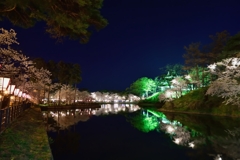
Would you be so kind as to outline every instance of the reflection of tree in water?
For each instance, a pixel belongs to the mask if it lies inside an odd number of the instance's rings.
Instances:
[[[175,125],[173,124],[169,124],[161,123],[160,127],[162,131],[164,131],[166,133],[170,134],[171,138],[173,138],[173,139],[176,144],[188,146],[189,145],[190,147],[194,147],[194,144],[193,143],[189,143],[191,138],[191,133],[185,128],[180,125],[176,124]]]
[[[157,117],[153,116],[148,116],[150,117],[142,115],[143,114],[139,111],[134,113],[129,116],[127,116],[127,121],[131,123],[134,127],[143,132],[149,132],[156,129],[159,125],[159,123]]]
[[[71,126],[78,123],[80,121],[87,121],[89,119],[89,115],[76,115],[75,117],[71,115],[65,115],[67,116],[59,117],[59,120],[58,117],[54,117],[54,119],[58,122],[58,126],[62,129],[66,129]]]
[[[89,115],[72,114],[68,114],[68,115],[61,112],[56,112],[58,113],[49,112],[51,113],[47,113],[48,115],[46,116],[45,114],[45,117],[47,121],[46,126],[47,124],[47,130],[50,131],[55,131],[68,129],[71,125],[72,126],[76,124],[80,121],[87,121],[89,119]]]
[[[214,159],[218,160],[222,159],[226,160],[231,159],[236,160],[240,160],[240,154],[239,150],[240,146],[240,128],[234,128],[234,126],[238,126],[240,121],[239,119],[235,119],[228,117],[205,116],[192,115],[190,114],[180,114],[168,113],[165,115],[169,118],[172,118],[179,121],[188,126],[191,128],[190,130],[194,129],[202,134],[195,136],[194,137],[191,130],[191,133],[192,141],[194,145],[194,148],[198,149],[198,151],[202,151],[204,153],[208,153],[211,158]]]
[[[228,135],[223,137],[224,136],[214,136],[211,138],[210,139],[212,143],[213,148],[220,154],[222,154],[224,160],[227,159],[240,160],[240,128],[234,128],[236,129],[229,130],[225,130]]]

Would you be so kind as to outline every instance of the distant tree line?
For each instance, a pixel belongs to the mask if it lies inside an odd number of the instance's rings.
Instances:
[[[220,85],[219,80],[222,74],[218,71],[224,71],[224,69],[229,68],[235,63],[236,68],[238,68],[238,61],[240,57],[240,33],[230,37],[230,33],[226,31],[223,31],[209,36],[212,41],[208,45],[203,45],[199,42],[189,44],[188,46],[184,46],[185,52],[183,55],[184,60],[185,60],[184,64],[170,64],[164,67],[160,68],[162,74],[153,78],[146,77],[142,77],[133,82],[130,87],[126,89],[127,92],[132,93],[145,98],[157,92],[162,92],[167,90],[172,93],[175,93],[175,97],[179,97],[182,96],[182,91],[184,88],[190,91],[197,88],[207,86],[209,87],[210,83],[218,79],[218,83],[214,83],[216,89],[216,84]],[[209,66],[215,66],[217,64],[218,72],[214,70],[209,68]],[[215,92],[213,88],[210,88],[209,94],[214,95]],[[235,73],[237,77],[237,71],[229,71],[230,73]],[[233,93],[238,93],[235,89]],[[227,67],[226,62],[230,65]],[[234,85],[236,85],[236,81],[234,81]],[[226,69],[225,72],[229,73],[228,72]],[[226,81],[230,83],[230,81]],[[228,101],[232,101],[232,99]],[[222,63],[215,63],[220,62]],[[166,98],[166,96],[163,97]]]

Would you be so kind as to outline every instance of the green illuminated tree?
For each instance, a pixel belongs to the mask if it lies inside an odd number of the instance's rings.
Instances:
[[[72,39],[80,39],[81,42],[85,43],[88,41],[92,31],[94,27],[97,31],[103,28],[107,25],[107,20],[103,18],[100,12],[102,5],[103,0],[33,0],[0,0],[0,20],[8,19],[14,24],[26,28],[33,27],[36,22],[43,21],[45,22],[47,26],[46,31],[54,38],[58,38],[68,37]]]
[[[175,77],[183,75],[185,72],[184,68],[183,70],[183,65],[179,64],[175,64],[173,65],[169,64],[164,67],[159,69],[161,70],[163,74],[159,77],[159,85],[163,87],[171,88],[171,82]]]
[[[179,64],[173,64],[175,65],[169,64],[164,67],[159,69],[162,71],[163,71],[164,74],[168,74],[170,76],[174,77],[183,75],[185,71],[183,69],[183,65]]]
[[[155,80],[150,79],[152,78],[143,77],[141,78],[138,79],[138,80],[131,84],[130,89],[131,92],[138,95],[138,96],[142,96],[146,95],[147,98],[148,96],[148,94],[154,91],[156,87],[156,85],[154,81]]]

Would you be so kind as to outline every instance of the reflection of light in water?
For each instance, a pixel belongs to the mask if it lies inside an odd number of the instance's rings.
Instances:
[[[164,114],[160,112],[159,113],[149,110],[143,110],[142,114],[146,117],[158,117],[160,128],[163,132],[167,133],[173,141],[174,143],[196,149],[197,148],[202,148],[203,144],[205,145],[208,139],[211,143],[211,146],[213,149],[215,153],[222,153],[220,154],[210,154],[208,155],[213,157],[211,158],[215,160],[220,160],[225,159],[226,156],[231,159],[240,160],[239,148],[240,146],[239,140],[240,134],[240,128],[235,127],[237,128],[230,130],[229,129],[225,130],[229,136],[225,137],[212,135],[215,137],[213,138],[211,137],[209,138],[193,129],[191,129],[177,121],[170,121],[165,117],[167,116],[161,116],[161,114],[165,115]]]
[[[173,140],[175,141],[174,142],[177,144],[179,144],[182,140],[182,138],[177,138]]]
[[[118,104],[113,104],[115,105],[112,107],[117,108],[120,106]]]
[[[222,160],[221,155],[219,154],[213,159],[216,160]]]
[[[61,111],[61,116],[66,116],[66,114],[62,112]]]
[[[55,127],[62,127],[59,129],[65,129],[72,125],[73,125],[79,122],[80,121],[85,121],[89,119],[89,115],[95,115],[108,114],[112,113],[115,114],[119,112],[119,111],[123,111],[132,112],[137,110],[140,109],[137,105],[131,105],[131,108],[126,108],[126,106],[125,105],[115,104],[105,104],[100,107],[102,108],[94,109],[81,109],[71,110],[59,111],[55,111],[43,112],[42,114],[45,119],[48,117],[52,117],[57,123],[56,124],[55,122],[54,127],[48,123],[48,129],[51,130],[55,131],[57,129],[53,128]]]
[[[92,110],[92,114],[95,115],[96,113],[96,111],[94,110]]]
[[[147,110],[147,113],[144,112],[143,114],[147,116],[149,116],[148,112],[151,113],[152,116],[155,116],[159,118],[160,119],[159,123],[160,125],[160,129],[166,133],[169,134],[175,144],[182,145],[190,147],[194,147],[193,143],[189,143],[190,139],[191,139],[191,135],[189,131],[185,128],[183,127],[181,123],[177,121],[172,121],[174,122],[169,121],[163,113],[159,114],[159,113],[153,111]]]
[[[190,142],[189,145],[189,147],[194,148],[194,142]]]
[[[130,106],[131,106],[129,109],[129,104],[103,104],[100,109],[96,111],[96,115],[107,114],[115,114],[121,111],[126,111],[130,112],[137,111],[139,108],[140,110],[139,106],[131,104]]]

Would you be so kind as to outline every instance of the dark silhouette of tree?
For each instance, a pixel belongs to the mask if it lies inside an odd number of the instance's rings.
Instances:
[[[221,57],[222,59],[226,58],[235,57],[240,57],[240,32],[239,33],[233,36],[228,40],[226,45],[223,50],[222,56]]]
[[[205,66],[207,62],[206,59],[206,57],[202,51],[201,53],[200,47],[200,43],[191,43],[188,47],[184,46],[184,48],[186,52],[183,56],[183,57],[185,60],[185,64],[184,69],[186,70],[195,69],[196,71],[196,81],[199,81],[199,73],[200,75],[199,67],[201,66]]]
[[[212,39],[212,43],[211,43],[206,47],[204,48],[208,48],[207,53],[207,58],[206,60],[208,64],[211,64],[218,61],[222,60],[224,58],[223,54],[223,50],[227,43],[230,38],[230,34],[229,32],[225,30],[226,31],[218,32],[217,31],[216,35],[212,35],[208,36]]]
[[[202,82],[204,82],[204,77],[206,77],[205,72],[204,72],[207,66],[222,59],[223,51],[224,48],[226,44],[230,37],[230,34],[226,30],[209,36],[212,40],[213,41],[209,44],[202,47],[201,46],[200,42],[196,43],[191,43],[188,47],[184,46],[185,51],[186,51],[183,57],[185,61],[184,69],[196,73],[195,75],[196,81],[200,81],[200,74],[202,74],[201,77]]]
[[[185,60],[185,69],[189,69],[197,66],[204,67],[222,59],[222,52],[230,37],[230,33],[225,30],[226,31],[218,32],[214,35],[212,35],[208,36],[212,39],[212,42],[209,44],[202,47],[201,46],[200,42],[196,43],[191,43],[188,47],[184,46],[185,51],[186,51],[183,57]]]
[[[47,62],[42,58],[37,58],[33,59],[34,66],[39,69],[44,68],[44,69],[48,69],[47,64]]]
[[[88,42],[90,36],[94,28],[97,31],[103,28],[107,25],[107,20],[103,18],[100,12],[102,5],[103,0],[32,0],[0,0],[0,20],[7,19],[15,25],[26,28],[33,27],[35,23],[40,21],[44,21],[47,25],[46,30],[53,38],[61,39],[65,37],[69,37],[71,39],[80,39],[81,42],[84,43]]]
[[[186,52],[183,56],[183,57],[185,60],[185,64],[184,68],[187,69],[188,69],[198,66],[202,66],[206,64],[206,60],[203,52],[201,52],[200,47],[200,42],[196,43],[191,43],[188,47],[184,46],[184,48]]]

